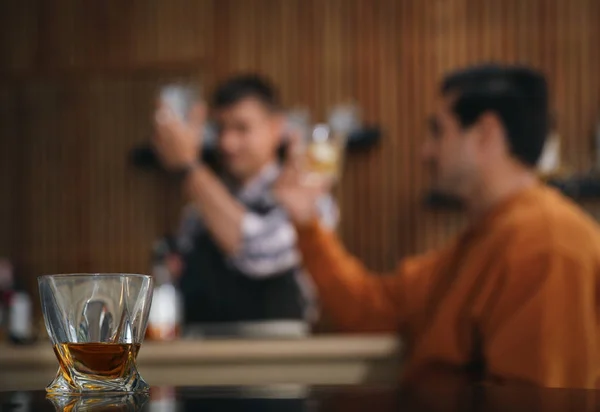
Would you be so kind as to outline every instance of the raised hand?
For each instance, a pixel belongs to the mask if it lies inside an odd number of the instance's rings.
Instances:
[[[159,100],[155,114],[155,135],[153,139],[153,144],[158,155],[165,168],[172,169],[184,168],[196,162],[198,158],[202,143],[202,131],[205,120],[206,111],[204,105],[198,104],[191,109],[189,117],[189,121],[186,122],[178,118],[172,110],[161,100]]]

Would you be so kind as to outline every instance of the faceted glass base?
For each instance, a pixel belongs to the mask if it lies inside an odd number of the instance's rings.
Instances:
[[[46,388],[48,395],[55,395],[59,396],[68,395],[93,395],[97,394],[108,395],[112,394],[117,395],[140,393],[148,392],[150,387],[142,378],[136,368],[132,366],[129,372],[121,378],[111,379],[100,379],[96,376],[91,376],[78,373],[72,373],[67,376],[65,376],[60,368],[55,379]]]

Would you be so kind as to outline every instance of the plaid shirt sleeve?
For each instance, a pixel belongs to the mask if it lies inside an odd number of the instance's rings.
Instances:
[[[242,224],[242,231],[243,243],[240,251],[229,260],[243,273],[252,278],[267,278],[300,265],[300,256],[296,246],[296,232],[285,211],[278,207],[267,214],[262,216],[250,212],[245,215]],[[318,204],[320,219],[324,226],[333,229],[337,224],[339,218],[337,205],[332,196],[328,195],[319,199]]]

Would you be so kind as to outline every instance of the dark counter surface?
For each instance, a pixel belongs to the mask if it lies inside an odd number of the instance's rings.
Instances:
[[[270,411],[301,412],[400,411],[450,411],[454,412],[485,411],[531,411],[550,412],[567,411],[588,412],[600,410],[600,391],[561,389],[541,389],[528,387],[488,386],[442,387],[398,388],[394,387],[353,385],[332,387],[316,386],[272,385],[260,387],[205,387],[153,388],[150,395],[126,396],[119,398],[80,398],[47,400],[44,391],[16,392],[0,392],[0,412],[22,412],[69,411],[149,411],[153,412],[224,411]]]

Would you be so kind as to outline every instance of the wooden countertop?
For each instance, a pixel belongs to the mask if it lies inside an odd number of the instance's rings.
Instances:
[[[401,363],[401,342],[397,337],[390,335],[366,335],[360,336],[338,335],[328,335],[293,339],[229,339],[181,340],[170,342],[143,342],[138,359],[138,367],[146,381],[154,385],[223,385],[289,383],[312,384],[345,384],[390,382],[397,376]],[[0,386],[9,389],[42,389],[56,373],[58,364],[50,344],[47,340],[31,346],[13,346],[0,344]]]
[[[400,344],[396,337],[387,335],[365,336],[327,335],[323,336],[297,339],[261,340],[232,339],[222,340],[215,339],[203,340],[181,340],[170,342],[154,342],[148,341],[143,343],[138,359],[139,364],[161,364],[196,363],[232,361],[232,362],[261,361],[304,360],[381,359],[399,356]],[[20,368],[56,365],[56,358],[48,341],[30,346],[15,346],[4,344],[0,345],[0,368]]]

